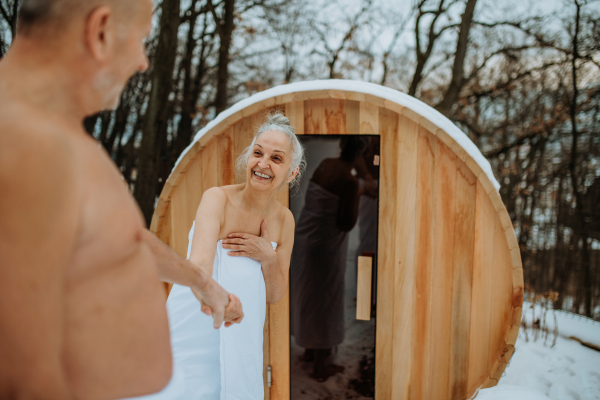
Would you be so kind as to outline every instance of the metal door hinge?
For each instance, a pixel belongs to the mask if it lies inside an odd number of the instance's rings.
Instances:
[[[270,388],[272,385],[272,380],[271,373],[272,369],[270,365],[268,366],[267,367],[267,386]]]

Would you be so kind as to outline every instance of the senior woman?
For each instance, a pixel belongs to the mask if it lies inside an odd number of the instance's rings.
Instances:
[[[251,144],[238,159],[237,168],[245,177],[246,183],[209,189],[204,192],[189,238],[188,259],[209,273],[227,290],[238,295],[243,307],[244,317],[241,323],[225,328],[213,329],[209,308],[202,303],[201,297],[186,287],[174,285],[167,302],[175,366],[180,369],[185,380],[185,399],[264,399],[262,374],[263,328],[267,304],[277,303],[285,295],[293,245],[295,223],[291,212],[273,199],[286,183],[296,183],[305,164],[303,150],[288,119],[281,114],[272,114],[255,135]]]

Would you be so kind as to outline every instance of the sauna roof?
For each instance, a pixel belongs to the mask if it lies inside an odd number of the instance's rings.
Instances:
[[[287,94],[307,91],[328,90],[335,90],[367,94],[391,101],[411,110],[428,120],[444,131],[456,141],[472,158],[482,169],[497,190],[501,187],[493,175],[490,164],[477,147],[468,136],[446,117],[436,110],[418,99],[393,89],[372,83],[352,80],[316,80],[312,81],[305,81],[282,85],[257,93],[250,97],[240,101],[221,113],[196,134],[191,144],[181,154],[175,166],[179,163],[186,154],[205,134],[222,121],[236,113],[256,103],[275,97]]]

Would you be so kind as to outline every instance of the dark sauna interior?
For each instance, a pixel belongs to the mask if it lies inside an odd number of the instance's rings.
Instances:
[[[290,206],[296,221],[295,241],[290,270],[290,327],[291,399],[374,399],[375,347],[377,238],[379,188],[379,135],[301,135],[300,139],[306,150],[307,168],[299,186],[290,191]]]

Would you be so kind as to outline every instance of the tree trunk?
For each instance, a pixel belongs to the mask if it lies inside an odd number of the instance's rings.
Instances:
[[[475,7],[477,0],[468,0],[462,17],[453,66],[451,82],[441,102],[437,107],[438,111],[447,116],[448,116],[454,104],[457,100],[459,96],[465,80],[464,75],[464,63],[467,51],[469,39],[469,35],[473,19]]]
[[[575,0],[576,9],[575,22],[572,42],[573,52],[571,63],[572,73],[572,82],[573,96],[570,103],[570,116],[572,128],[572,141],[571,156],[569,164],[569,169],[573,191],[576,203],[575,212],[575,225],[578,229],[582,242],[580,266],[581,264],[580,284],[583,306],[583,314],[587,316],[591,316],[591,270],[588,241],[588,235],[585,219],[585,212],[584,207],[583,194],[579,189],[576,166],[577,162],[579,132],[577,126],[577,110],[578,94],[577,75],[578,71],[577,62],[579,55],[578,43],[580,30],[580,21],[581,5]]]
[[[223,14],[221,18],[217,17],[214,8],[212,10],[220,40],[217,79],[217,91],[215,99],[216,114],[218,114],[227,108],[228,104],[228,94],[229,72],[228,67],[230,60],[230,50],[233,32],[235,27],[234,22],[235,4],[235,0],[223,0]]]
[[[190,8],[191,12],[189,23],[189,29],[187,39],[186,52],[181,64],[181,68],[184,72],[184,78],[183,95],[181,107],[181,118],[179,122],[176,136],[169,161],[169,166],[173,165],[176,159],[189,144],[191,140],[192,132],[192,122],[195,111],[197,99],[194,88],[195,81],[192,76],[192,60],[197,43],[194,37],[194,30],[198,14],[195,10],[197,0],[194,0]],[[197,74],[201,74],[203,68],[201,55],[200,65],[198,65]]]
[[[152,87],[150,93],[147,110],[142,127],[142,138],[139,153],[138,173],[135,185],[134,195],[140,205],[147,224],[150,225],[157,193],[159,175],[161,171],[160,158],[161,153],[162,137],[166,135],[167,123],[167,107],[169,94],[172,88],[173,74],[177,49],[177,36],[180,19],[180,0],[163,0],[158,36],[159,40],[156,50],[155,63],[150,79]]]

